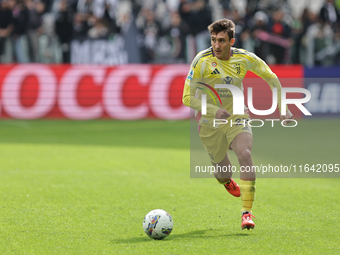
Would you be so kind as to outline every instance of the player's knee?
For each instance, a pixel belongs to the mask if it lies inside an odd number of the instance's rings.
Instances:
[[[238,154],[238,159],[244,161],[242,160],[247,160],[251,159],[251,151],[248,149],[246,149],[242,151]]]

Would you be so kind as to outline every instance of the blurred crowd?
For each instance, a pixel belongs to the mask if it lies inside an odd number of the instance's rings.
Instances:
[[[309,66],[320,65],[340,65],[340,0],[325,0],[321,9],[316,12],[310,10],[307,5],[298,17],[293,16],[291,7],[288,0],[242,0],[245,4],[243,8],[238,5],[236,0],[0,0],[0,63],[71,63],[71,41],[76,40],[81,42],[85,40],[112,40],[118,36],[124,38],[126,46],[137,47],[140,55],[139,62],[146,63],[189,63],[196,53],[210,46],[210,36],[206,27],[213,21],[224,17],[233,20],[236,25],[236,46],[253,52],[270,64],[301,64]]]

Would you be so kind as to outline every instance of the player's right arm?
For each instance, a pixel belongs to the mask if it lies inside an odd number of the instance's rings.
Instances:
[[[196,97],[195,98],[197,88],[199,85],[197,82],[202,80],[204,76],[204,66],[202,66],[202,61],[200,60],[199,59],[197,63],[197,56],[193,61],[190,68],[188,75],[186,79],[182,98],[183,104],[197,111],[201,111],[201,106],[202,102],[200,98]],[[215,117],[217,112],[220,110],[225,110],[226,111],[225,109],[221,109],[218,107],[214,105],[207,103],[207,115]],[[221,111],[225,114],[227,114],[223,111]],[[225,115],[220,115],[223,116]]]

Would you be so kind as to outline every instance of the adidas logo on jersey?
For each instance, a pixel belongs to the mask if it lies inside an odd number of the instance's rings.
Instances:
[[[220,74],[220,73],[216,67],[215,70],[210,74]]]

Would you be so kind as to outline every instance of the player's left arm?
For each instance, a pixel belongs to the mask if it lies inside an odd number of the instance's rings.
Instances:
[[[249,56],[248,69],[266,81],[269,85],[271,89],[276,88],[277,88],[278,108],[279,108],[280,116],[281,120],[285,120],[292,119],[294,118],[287,105],[286,111],[286,115],[281,115],[281,97],[282,87],[280,82],[277,76],[263,60],[252,53],[250,53]],[[285,121],[284,124],[289,123],[289,121]]]

